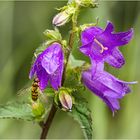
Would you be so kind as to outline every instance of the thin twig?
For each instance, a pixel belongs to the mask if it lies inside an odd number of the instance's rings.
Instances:
[[[42,128],[42,132],[40,138],[41,139],[45,139],[48,133],[48,131],[50,127],[54,117],[57,110],[55,106],[53,104],[52,107],[48,117]]]

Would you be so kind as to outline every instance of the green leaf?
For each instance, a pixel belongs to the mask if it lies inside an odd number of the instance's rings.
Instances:
[[[77,100],[75,104],[73,106],[72,111],[68,113],[68,114],[74,118],[79,123],[82,130],[84,134],[86,140],[87,139],[92,139],[92,122],[91,113],[89,109],[87,107],[87,101],[86,103],[85,99],[82,98],[82,99]]]
[[[53,88],[49,87],[48,87],[42,92],[44,93],[48,96],[53,97],[55,96],[55,90]]]
[[[0,105],[0,119],[4,119],[6,118],[13,119],[11,118],[16,119],[20,119],[27,120],[29,121],[34,120],[34,115],[33,117],[31,106],[29,104],[25,103],[14,102],[10,102],[5,105]]]

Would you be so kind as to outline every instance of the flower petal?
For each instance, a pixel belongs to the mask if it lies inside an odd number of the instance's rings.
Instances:
[[[96,80],[101,83],[104,87],[105,86],[111,90],[117,93],[118,95],[123,96],[127,93],[131,91],[129,86],[128,85],[133,83],[131,82],[126,82],[118,79],[112,75],[105,71],[101,71],[103,72],[96,73],[96,75],[94,79],[92,80]]]
[[[32,79],[35,73],[36,69],[35,68],[35,64],[33,64],[33,66],[31,68],[29,75],[29,79]]]
[[[86,71],[82,73],[82,78],[83,82],[88,89],[92,91],[92,92],[103,100],[112,111],[113,112],[118,109],[119,109],[119,103],[117,99],[118,98],[112,98],[112,95],[111,97],[109,96],[104,96],[104,94],[103,94],[105,90],[104,86],[97,81],[95,80],[91,80],[91,75],[90,71]],[[110,90],[111,92],[113,91],[111,90]]]
[[[108,104],[108,105],[112,111],[112,112],[116,112],[115,111],[120,109],[120,105],[118,100],[114,98],[107,98],[106,104]]]
[[[92,42],[89,43],[80,47],[80,51],[84,54],[88,56],[92,55],[91,54],[92,44]]]
[[[96,37],[99,42],[104,46],[110,49],[118,46],[122,46],[128,44],[131,39],[132,39],[133,35],[133,29],[131,29],[126,32],[113,33],[109,32],[112,30],[108,28],[108,25],[107,27],[103,33]]]
[[[130,40],[131,40],[133,36],[133,32],[134,32],[132,28],[126,32],[122,32],[114,34],[113,34],[112,38],[113,37],[112,39],[114,39],[113,44],[117,46],[120,46],[128,44]]]
[[[107,25],[105,29],[106,33],[108,33],[106,32],[110,33],[114,31],[114,27],[112,23],[109,21],[108,20]]]
[[[92,75],[92,79],[94,79],[95,74],[99,72],[102,72],[104,69],[104,63],[101,61],[98,62],[93,60],[94,59],[91,59],[92,67],[91,66]]]
[[[50,83],[55,90],[59,90],[58,89],[61,85],[62,78],[63,70],[63,65],[61,65],[55,72],[55,73],[50,76]]]
[[[122,54],[119,50],[118,48],[114,48],[110,54],[111,55],[108,55],[105,59],[105,61],[111,65],[112,66],[116,68],[120,68],[125,64],[125,60]]]
[[[48,74],[52,74],[56,71],[60,64],[61,63],[63,63],[63,58],[62,60],[63,56],[63,52],[61,48],[61,45],[57,43],[54,43],[48,47],[43,53],[43,57],[41,63],[42,63],[42,67],[45,69]]]
[[[109,97],[119,99],[123,97],[123,95],[117,93],[117,92],[109,90],[105,90],[107,91],[104,91],[103,95],[106,97]]]
[[[101,28],[97,27],[90,27],[86,29],[81,33],[81,39],[82,45],[84,45],[88,44],[88,43],[93,41],[94,37],[102,33],[103,31]]]
[[[90,57],[91,60],[99,61],[103,60],[104,56],[105,55],[107,54],[100,53],[101,49],[101,47],[97,44],[95,42],[91,42],[87,44],[80,47],[80,51],[87,56]]]
[[[91,70],[89,70],[82,73],[82,78],[83,82],[85,85],[87,87],[94,93],[98,96],[107,104],[110,109],[114,112],[114,111],[119,109],[119,104],[118,99],[120,99],[127,93],[131,91],[128,85],[128,84],[132,84],[134,82],[127,82],[119,80],[115,77],[108,73],[104,71],[96,72],[93,79],[92,80],[92,75]]]
[[[42,55],[40,54],[35,61],[31,68],[29,75],[29,79],[32,79],[36,72],[39,65],[41,65],[41,59]]]
[[[49,79],[49,76],[43,67],[40,65],[38,68],[37,72],[36,73],[39,80],[39,86],[41,90],[43,90],[47,87]]]

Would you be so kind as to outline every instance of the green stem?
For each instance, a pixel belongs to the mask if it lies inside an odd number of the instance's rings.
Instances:
[[[73,16],[72,21],[72,29],[70,33],[68,47],[68,49],[65,57],[67,58],[65,58],[66,62],[64,68],[62,80],[62,86],[64,83],[66,75],[66,71],[69,60],[70,55],[74,44],[75,30],[77,26],[77,21],[79,10],[79,6],[76,7],[76,12]]]
[[[79,6],[77,6],[76,9],[76,11],[74,15],[73,14],[72,23],[72,31],[70,33],[69,40],[69,44],[68,46],[69,48],[67,52],[65,60],[66,60],[65,63],[63,74],[62,79],[62,86],[63,86],[65,81],[66,75],[66,71],[69,59],[69,57],[73,47],[75,34],[75,29],[77,26],[77,19],[79,11]],[[57,110],[54,104],[53,105],[51,109],[48,117],[46,121],[42,126],[42,132],[40,138],[40,139],[44,139],[46,138],[50,127],[52,123],[54,117]]]

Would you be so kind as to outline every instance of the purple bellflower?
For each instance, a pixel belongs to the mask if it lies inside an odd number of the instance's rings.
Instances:
[[[119,103],[119,99],[123,98],[124,95],[130,92],[131,92],[130,87],[127,85],[131,84],[135,84],[137,82],[128,82],[122,81],[118,79],[112,75],[108,73],[105,71],[97,71],[92,80],[92,72],[91,70],[87,70],[82,73],[82,80],[86,87],[90,90],[96,95],[102,99],[112,111],[113,113],[113,115],[116,110],[119,110],[120,106]]]
[[[38,78],[39,80],[39,85],[41,90],[44,90],[47,86],[49,81],[51,85],[56,91],[61,85],[61,83],[63,71],[64,64],[63,66],[64,60],[64,55],[60,44],[58,43],[53,43],[48,47],[39,55],[38,56],[32,67],[30,71],[29,77],[30,79],[34,77],[34,76]]]
[[[119,50],[118,47],[121,46],[128,44],[131,39],[133,35],[133,29],[131,29],[126,32],[124,32],[114,33],[114,27],[112,23],[110,22],[109,21],[105,29],[102,29],[96,26],[87,28],[81,33],[81,38],[82,46],[80,47],[80,51],[85,54],[85,55],[90,57],[93,68],[92,69],[92,73],[93,77],[95,73],[99,68],[101,71],[101,66],[102,68],[104,64],[102,63],[106,62],[110,64],[112,66],[116,68],[119,68],[123,66],[125,62],[124,58],[122,54]]]
[[[119,99],[123,98],[123,96],[131,91],[129,85],[130,84],[134,84],[137,82],[128,82],[122,81],[118,79],[104,70],[104,62],[108,63],[112,66],[116,68],[120,68],[124,65],[125,61],[123,56],[121,52],[119,51],[118,47],[121,46],[128,44],[131,39],[133,35],[133,29],[131,29],[126,32],[124,32],[114,33],[114,28],[112,23],[110,22],[109,21],[105,29],[102,29],[98,27],[90,27],[84,30],[81,34],[81,38],[82,46],[80,47],[80,51],[84,54],[90,58],[92,66],[89,70],[83,72],[82,75],[82,80],[86,87],[103,100],[112,111],[114,113],[115,111],[120,109],[119,100]]]

